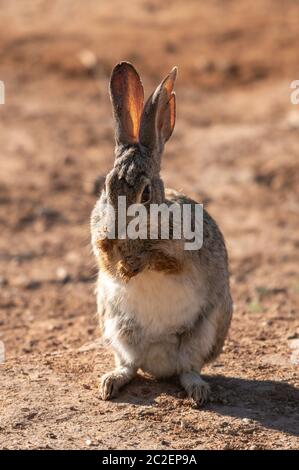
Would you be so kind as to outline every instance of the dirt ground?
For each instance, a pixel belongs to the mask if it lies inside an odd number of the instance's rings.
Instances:
[[[5,347],[6,358],[0,366],[0,448],[4,449],[139,449],[294,449],[299,447],[299,236],[299,107],[290,103],[290,82],[299,78],[298,61],[299,3],[291,0],[225,1],[131,0],[129,5],[121,0],[107,2],[70,0],[29,0],[22,2],[1,0],[0,5],[0,78],[6,86],[6,104],[0,106],[1,160],[0,183],[0,340]],[[97,181],[113,164],[113,126],[107,88],[111,66],[123,59],[132,61],[143,76],[147,95],[173,65],[179,65],[177,123],[174,135],[167,146],[163,163],[163,176],[167,185],[182,190],[205,205],[218,222],[225,236],[230,258],[231,280],[235,309],[234,316],[223,354],[204,373],[212,388],[212,402],[200,409],[193,408],[176,381],[162,382],[140,375],[112,402],[103,402],[98,398],[97,384],[99,375],[113,367],[112,355],[101,346],[97,324],[95,298],[93,293],[96,270],[89,243],[89,216],[96,199]]]

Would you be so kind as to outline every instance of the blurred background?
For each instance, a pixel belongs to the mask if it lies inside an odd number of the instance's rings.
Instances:
[[[138,429],[138,445],[159,447],[162,426],[176,419],[175,398],[170,397],[166,407],[163,386],[156,385],[155,392],[163,404],[152,435],[139,426],[138,415],[129,404],[124,414],[117,408],[120,423],[113,426],[113,436],[92,421],[98,410],[106,414],[106,405],[95,400],[94,343],[99,335],[95,314],[96,308],[93,292],[96,269],[89,245],[89,216],[96,199],[101,179],[112,166],[114,139],[108,84],[112,67],[121,60],[131,61],[142,76],[147,97],[174,65],[178,65],[176,130],[165,150],[162,174],[166,184],[184,192],[202,202],[218,222],[225,236],[230,258],[235,314],[225,352],[217,366],[206,371],[210,374],[295,383],[298,364],[299,249],[299,157],[298,153],[299,105],[290,104],[290,83],[299,78],[298,46],[299,2],[295,0],[237,0],[183,1],[175,0],[86,1],[72,0],[0,0],[0,79],[5,83],[5,105],[0,105],[0,228],[0,339],[5,345],[6,361],[2,366],[0,405],[5,403],[4,421],[6,432],[0,443],[7,447],[88,446],[84,432],[74,413],[69,416],[65,407],[75,401],[82,417],[89,420],[99,446],[114,445],[131,447]],[[241,381],[233,385],[258,414],[294,415],[295,397],[293,389],[270,387],[268,394]],[[280,425],[263,418],[249,445],[275,447],[293,447],[297,428],[292,417]],[[216,417],[212,409],[205,414],[206,431],[198,444],[188,426],[178,436],[170,425],[166,430],[170,447],[203,445],[204,449],[223,445],[223,436],[211,438],[213,423],[221,421],[221,401],[219,397]],[[242,414],[230,400],[232,384],[215,380],[227,401],[225,414],[253,418],[243,403]],[[126,394],[129,403],[145,403],[148,396],[143,384],[138,382]],[[240,430],[226,441],[234,448],[248,448],[248,438]],[[107,371],[112,364],[111,355],[101,350],[100,371]],[[27,416],[23,409],[36,409],[45,413],[43,420]],[[58,440],[47,435],[44,422],[54,435],[60,429]],[[131,424],[122,437],[122,426],[128,426],[126,417],[130,416]],[[68,415],[68,426],[55,418]],[[289,411],[281,407],[286,396]],[[259,403],[249,403],[256,394]]]

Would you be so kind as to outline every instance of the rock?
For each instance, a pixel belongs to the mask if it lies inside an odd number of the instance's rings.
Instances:
[[[273,325],[273,321],[271,320],[266,320],[262,322],[262,326],[265,327]]]
[[[8,285],[8,281],[5,277],[1,276],[0,277],[0,286],[3,287],[7,285]]]
[[[244,429],[243,432],[245,434],[253,434],[254,432],[254,428],[250,428],[248,429]]]
[[[97,57],[96,56],[91,50],[85,49],[83,50],[81,50],[78,55],[79,60],[83,66],[85,68],[90,71],[94,70],[96,68],[98,61]]]
[[[169,442],[163,439],[162,441],[161,439],[161,445],[165,446],[169,446]]]
[[[4,341],[0,341],[0,364],[6,363],[5,362],[5,346],[3,342]]]
[[[234,78],[239,76],[241,72],[240,66],[238,63],[225,61],[221,63],[220,62],[219,67],[220,71],[226,76],[230,78]]]
[[[219,426],[220,428],[224,428],[230,425],[229,424],[227,421],[224,421],[220,423]]]
[[[83,383],[83,388],[87,390],[91,390],[91,386],[89,384]]]
[[[37,280],[31,280],[27,282],[24,287],[29,290],[33,290],[37,289],[41,287],[41,282]]]
[[[249,424],[250,423],[250,419],[246,418],[243,418],[242,421],[244,424]]]
[[[295,339],[299,338],[299,334],[296,332],[293,333],[288,336],[287,337],[288,340]]]
[[[67,271],[64,267],[58,267],[56,271],[56,276],[59,281],[63,283],[68,283],[71,278]]]

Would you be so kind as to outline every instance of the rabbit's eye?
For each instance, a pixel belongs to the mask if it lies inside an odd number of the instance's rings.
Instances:
[[[141,203],[143,203],[144,204],[149,202],[151,198],[151,187],[148,183],[148,185],[146,185],[143,191],[141,199]]]

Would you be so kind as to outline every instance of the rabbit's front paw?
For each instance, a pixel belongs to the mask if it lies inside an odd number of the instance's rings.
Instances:
[[[100,381],[100,385],[99,389],[101,398],[104,400],[108,400],[111,398],[116,394],[119,387],[117,385],[118,381],[119,381],[117,376],[114,371],[113,372],[107,373],[103,376],[102,377]]]
[[[101,400],[108,400],[112,398],[117,396],[119,389],[131,380],[135,373],[135,369],[131,369],[130,367],[123,367],[107,373],[101,377],[99,389]]]
[[[136,263],[131,262],[131,263],[126,260],[126,262],[122,261],[119,262],[117,268],[118,273],[121,278],[126,282],[127,282],[133,277],[137,275],[142,269],[140,265]]]
[[[189,371],[191,372],[186,372],[181,374],[180,379],[182,385],[186,391],[189,397],[193,399],[199,407],[203,404],[208,401],[209,396],[210,392],[210,388],[207,382],[204,381],[199,374],[193,371]]]

